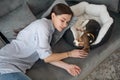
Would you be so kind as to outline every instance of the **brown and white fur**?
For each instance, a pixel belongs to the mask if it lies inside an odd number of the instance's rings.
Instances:
[[[79,19],[72,28],[71,26],[71,30],[73,34],[74,39],[73,44],[74,42],[74,45],[78,47],[83,46],[83,50],[86,50],[84,51],[89,52],[90,48],[90,44],[94,42],[97,36],[100,29],[100,26],[98,22],[97,24],[97,21],[90,19],[92,20],[88,20],[82,21],[80,23]]]

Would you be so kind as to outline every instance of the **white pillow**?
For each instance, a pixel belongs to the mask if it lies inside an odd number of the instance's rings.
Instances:
[[[88,4],[87,2],[81,2],[75,5],[69,7],[72,9],[72,10],[75,16],[79,16],[83,14],[84,14],[85,10],[85,9]]]
[[[95,45],[101,42],[102,38],[104,37],[108,30],[111,26],[113,22],[112,16],[111,18],[110,16],[105,5],[102,5],[90,4],[87,2],[81,2],[75,5],[71,6],[72,12],[73,10],[74,15],[80,18],[82,19],[80,20],[85,19],[94,19],[100,23],[101,27],[100,31],[99,32],[98,36],[96,40],[92,45]]]

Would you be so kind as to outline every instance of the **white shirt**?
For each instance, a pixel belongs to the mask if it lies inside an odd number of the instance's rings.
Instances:
[[[47,57],[52,53],[50,45],[51,40],[53,32],[54,32],[54,28],[52,23],[51,20],[50,20],[43,18],[44,19],[37,20],[33,22],[24,29],[21,31],[19,33],[16,39],[14,40],[9,44],[8,44],[0,50],[0,73],[5,73],[18,72],[20,71],[25,72],[27,68],[28,69],[32,67],[31,66],[40,58],[41,59],[43,59]]]

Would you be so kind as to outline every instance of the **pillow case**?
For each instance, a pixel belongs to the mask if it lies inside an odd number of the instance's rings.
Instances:
[[[5,16],[1,18],[0,19],[0,31],[4,34],[6,38],[10,41],[15,38],[16,38],[15,34],[13,30],[15,29],[22,28],[26,26],[32,22],[33,21],[37,19],[35,17],[29,9],[29,7],[25,4],[24,4],[18,8]]]

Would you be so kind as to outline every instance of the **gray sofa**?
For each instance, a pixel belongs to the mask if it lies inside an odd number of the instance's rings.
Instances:
[[[120,12],[119,14],[120,8],[120,1],[118,0],[64,0],[66,1],[62,0],[39,0],[1,0],[0,3],[0,31],[3,35],[0,34],[0,47],[1,47],[8,43],[17,36],[14,35],[14,34],[13,30],[16,29],[24,27],[31,23],[33,21],[40,18],[47,16],[50,11],[51,7],[52,6],[57,3],[64,3],[70,5],[74,5],[82,1],[87,1],[91,3],[98,4],[105,4],[107,7],[111,17],[114,19],[114,23],[112,27],[112,31],[110,37],[109,35],[109,40],[108,40],[103,44],[102,42],[102,45],[96,48],[91,50],[87,58],[83,59],[76,59],[70,58],[64,59],[65,62],[72,63],[77,65],[81,67],[82,71],[81,74],[75,77],[73,77],[70,75],[64,70],[49,64],[44,63],[44,61],[40,60],[39,60],[34,64],[32,68],[28,70],[26,74],[34,80],[81,80],[83,79],[96,67],[107,57],[112,54],[112,52],[119,48],[120,46]],[[74,49],[75,48],[66,43],[62,36],[65,31],[61,32],[62,33],[55,32],[54,35],[58,35],[56,40],[53,38],[51,45],[54,52],[62,52]]]

